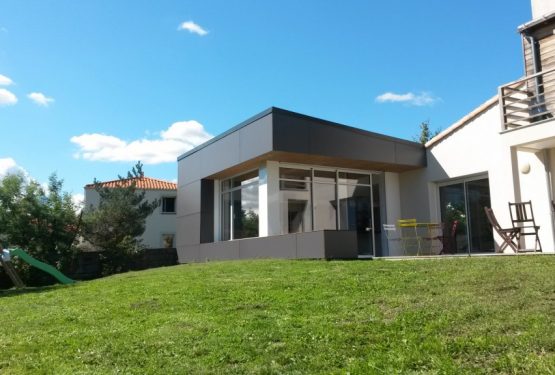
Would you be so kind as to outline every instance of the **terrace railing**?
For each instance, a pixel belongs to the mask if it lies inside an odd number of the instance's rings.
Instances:
[[[503,129],[506,130],[514,129],[522,126],[531,125],[537,122],[553,118],[555,113],[555,69],[551,69],[546,71],[537,73],[512,82],[504,85],[499,88],[499,100],[502,118]]]

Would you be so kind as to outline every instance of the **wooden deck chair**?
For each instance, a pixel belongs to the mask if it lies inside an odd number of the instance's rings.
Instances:
[[[536,225],[533,212],[531,200],[526,202],[516,203],[509,203],[510,214],[513,227],[515,228],[519,228],[520,230],[516,238],[519,244],[522,238],[528,236],[535,236],[534,252],[537,251],[542,251],[541,244],[538,233],[540,226]]]
[[[418,234],[417,227],[417,223],[416,219],[401,219],[397,221],[400,230],[400,234],[401,244],[405,255],[409,255],[408,250],[412,243],[416,248],[416,255],[420,255],[421,249],[421,244],[422,238]]]
[[[515,227],[509,228],[501,228],[491,208],[484,207],[485,212],[488,219],[493,228],[499,235],[504,242],[500,245],[499,252],[503,252],[508,246],[516,253],[518,253],[519,248],[517,240],[517,237],[521,229]]]

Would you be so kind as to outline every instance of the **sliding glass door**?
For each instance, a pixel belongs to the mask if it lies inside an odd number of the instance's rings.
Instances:
[[[493,234],[484,212],[484,207],[490,207],[489,179],[484,178],[462,180],[452,183],[441,184],[439,188],[441,219],[444,224],[444,252],[451,253],[490,252],[494,250]]]
[[[381,225],[377,214],[378,222],[374,225],[376,220],[375,205],[379,209],[379,204],[374,203],[379,199],[379,191],[374,191],[372,183],[373,174],[353,171],[307,167],[283,166],[279,168],[280,188],[280,200],[281,226],[282,234],[323,230],[339,230],[352,232],[356,237],[357,248],[359,255],[374,255],[375,241],[374,230]]]

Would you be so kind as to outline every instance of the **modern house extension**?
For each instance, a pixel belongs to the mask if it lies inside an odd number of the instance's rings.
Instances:
[[[522,36],[525,77],[500,86],[497,94],[428,142],[425,147],[419,144],[357,129],[275,108],[265,111],[178,158],[177,250],[180,262],[263,257],[306,258],[356,258],[362,256],[392,256],[403,255],[398,242],[388,241],[382,224],[396,224],[398,220],[412,218],[421,223],[458,223],[450,251],[463,254],[492,253],[499,249],[503,240],[493,231],[483,207],[491,207],[501,226],[511,226],[509,203],[531,201],[543,253],[555,252],[555,234],[553,206],[555,191],[555,0],[532,0],[533,20],[517,28]],[[537,248],[532,237],[520,242],[520,249]]]
[[[178,158],[177,250],[180,262],[213,259],[230,259],[264,257],[305,258],[355,258],[360,255],[388,255],[389,251],[385,237],[381,230],[382,223],[399,219],[401,214],[399,198],[399,173],[425,167],[425,149],[420,144],[373,133],[276,108],[270,108]]]

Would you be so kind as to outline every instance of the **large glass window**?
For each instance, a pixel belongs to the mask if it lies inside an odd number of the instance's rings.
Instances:
[[[336,219],[337,213],[336,184],[315,183],[313,184],[314,220],[314,230],[323,230],[330,229],[334,230],[337,229],[337,224]]]
[[[472,252],[486,252],[493,251],[494,247],[493,236],[491,228],[485,215],[484,207],[490,207],[489,179],[485,178],[464,181],[439,187],[441,212],[442,221],[444,222],[446,239],[444,241],[444,251],[449,252],[463,253]]]
[[[372,254],[373,244],[373,230],[372,193],[372,175],[368,173],[359,173],[337,170],[316,169],[309,168],[303,169],[299,168],[281,167],[280,172],[280,203],[282,234],[318,230],[342,230],[356,232],[359,254]]]
[[[222,240],[238,239],[252,237],[257,237],[259,233],[259,225],[258,188],[258,171],[253,171],[224,181],[222,181],[221,187],[222,191],[221,228]]]
[[[280,199],[281,229],[282,233],[294,233],[312,231],[311,200],[311,170],[288,168],[280,168]]]

